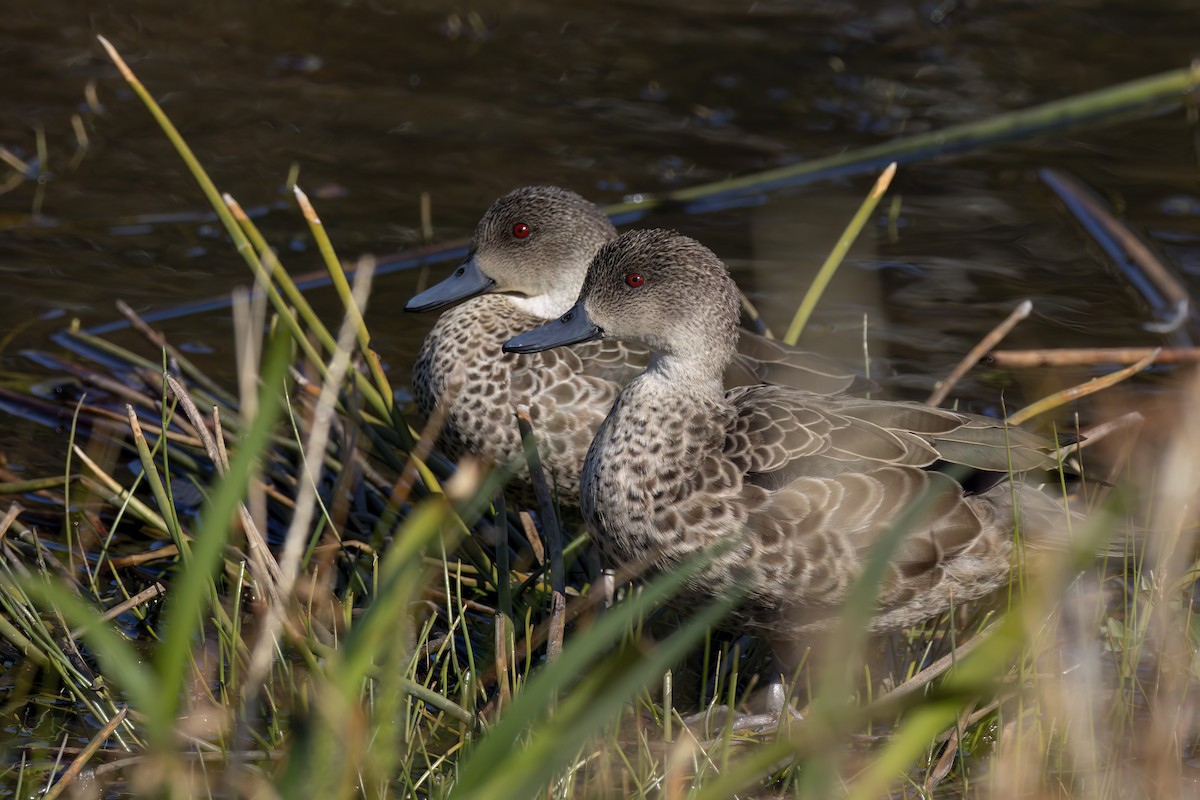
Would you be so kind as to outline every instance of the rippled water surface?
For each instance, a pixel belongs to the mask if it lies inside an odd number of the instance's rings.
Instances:
[[[6,303],[0,330],[0,373],[19,384],[46,376],[22,351],[53,348],[47,338],[75,317],[88,327],[114,320],[117,298],[149,314],[226,294],[249,278],[176,154],[94,40],[109,37],[162,104],[221,188],[249,207],[293,273],[320,270],[320,261],[283,185],[295,168],[342,256],[392,253],[419,245],[418,197],[430,192],[437,240],[462,238],[497,194],[527,183],[561,183],[602,202],[737,176],[975,119],[1187,65],[1200,41],[1200,17],[1190,0],[1023,2],[620,2],[616,3],[480,2],[469,7],[436,3],[231,2],[173,5],[134,0],[95,8],[61,1],[7,10],[0,32],[0,143],[18,159],[36,160],[42,132],[49,170],[39,180],[10,178],[0,199],[0,283]],[[807,344],[861,363],[864,314],[875,371],[895,375],[894,389],[919,394],[1024,296],[1035,299],[1035,317],[1017,329],[1012,346],[1152,344],[1160,340],[1141,329],[1150,312],[1131,286],[1088,241],[1036,174],[1041,166],[1065,169],[1098,190],[1194,289],[1200,273],[1197,131],[1183,110],[1165,115],[904,167],[892,189],[900,213],[889,236],[886,200],[823,302]],[[723,256],[775,328],[784,328],[806,284],[872,182],[864,177],[784,189],[713,213],[663,212],[638,224],[671,225],[706,241]],[[368,317],[375,341],[400,386],[430,319],[399,312],[419,279],[416,270],[379,276]],[[220,309],[166,319],[160,326],[216,376],[230,374],[230,314]],[[8,418],[0,427],[0,447],[16,465],[60,466],[65,444]],[[961,390],[968,403],[996,405],[1002,387],[1024,399],[1047,377],[977,371]],[[335,303],[324,289],[314,291],[317,306],[332,313]],[[70,118],[77,113],[88,143],[81,149]]]

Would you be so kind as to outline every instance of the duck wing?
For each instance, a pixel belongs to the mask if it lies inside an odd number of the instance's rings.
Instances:
[[[737,413],[728,427],[723,454],[744,476],[737,502],[747,511],[745,526],[759,555],[754,561],[764,598],[763,626],[793,633],[830,625],[876,542],[897,524],[906,531],[889,563],[870,624],[873,630],[889,630],[909,625],[944,610],[951,601],[978,598],[1007,581],[1015,517],[1014,496],[1020,496],[1022,531],[1030,542],[1060,542],[1070,512],[1050,498],[1007,477],[1011,465],[1053,466],[1053,442],[995,420],[920,405],[821,397],[776,386],[735,388],[726,394]],[[1003,469],[1002,483],[981,494],[971,494],[955,476],[937,470],[947,461],[976,469]]]
[[[778,489],[803,476],[831,476],[893,466],[924,469],[939,465],[960,465],[968,469],[1004,473],[1055,468],[1054,442],[998,420],[917,404],[821,396],[777,386],[754,386],[731,389],[726,396],[736,410],[736,418],[727,435],[725,454],[741,467],[748,482],[766,488]]]
[[[1020,473],[1036,470],[1052,470],[1058,468],[1057,445],[1053,440],[1019,427],[1009,425],[1003,420],[931,407],[920,403],[848,400],[841,406],[840,413],[871,422],[890,430],[908,432],[922,437],[936,449],[941,461],[988,472]]]
[[[726,371],[725,382],[726,387],[768,384],[787,386],[819,394],[836,394],[847,390],[858,376],[831,359],[744,330],[740,332],[737,353]]]
[[[768,502],[748,516],[747,529],[753,531],[759,550],[774,550],[777,556],[765,562],[787,564],[777,579],[782,615],[776,627],[793,632],[824,627],[833,622],[852,585],[858,579],[874,544],[898,523],[907,531],[888,563],[869,625],[872,630],[889,630],[909,625],[946,609],[953,598],[959,602],[982,596],[1007,580],[1013,525],[1011,504],[1000,505],[963,496],[960,485],[944,474],[911,467],[885,466],[867,472],[800,478],[772,495]]]
[[[725,383],[727,387],[767,384],[786,386],[819,394],[836,394],[848,389],[859,376],[832,360],[746,331],[742,331],[739,340],[738,352],[726,371]],[[625,385],[644,370],[649,361],[649,350],[642,345],[613,339],[602,339],[573,346],[581,361],[581,373]]]

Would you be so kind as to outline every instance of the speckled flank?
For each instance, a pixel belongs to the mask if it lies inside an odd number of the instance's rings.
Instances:
[[[553,187],[529,187],[513,191],[496,201],[477,224],[471,250],[479,270],[494,281],[493,293],[474,297],[443,313],[427,336],[414,366],[413,389],[420,410],[427,418],[439,403],[449,402],[440,446],[450,457],[475,454],[497,463],[523,464],[514,415],[517,403],[529,403],[542,448],[542,455],[563,503],[576,504],[582,462],[595,432],[624,385],[644,369],[649,353],[643,345],[607,340],[542,354],[521,356],[502,353],[501,346],[508,338],[560,316],[576,301],[592,256],[617,233],[603,213],[593,204],[573,192]],[[841,391],[854,376],[829,360],[745,333],[729,371],[730,383],[780,382],[826,392]],[[456,391],[450,392],[452,378],[457,380]],[[524,236],[513,234],[519,224]]]
[[[585,313],[612,338],[645,343],[654,351],[648,370],[624,388],[588,452],[582,478],[581,508],[594,540],[611,563],[668,570],[688,554],[722,541],[731,547],[690,585],[681,602],[690,606],[737,584],[749,591],[735,624],[779,639],[830,625],[874,542],[906,513],[913,513],[910,530],[891,566],[870,629],[879,632],[906,626],[948,609],[950,602],[978,598],[1008,581],[1014,524],[1013,495],[1020,496],[1026,537],[1050,536],[1065,523],[1066,511],[1039,492],[1016,488],[1005,479],[984,494],[970,495],[950,476],[929,467],[955,463],[1000,473],[1053,466],[1048,440],[991,419],[913,404],[824,396],[766,384],[724,390],[721,371],[734,354],[738,296],[722,262],[699,243],[667,230],[629,232],[599,251],[582,290]],[[640,287],[630,287],[629,274],[641,275]]]

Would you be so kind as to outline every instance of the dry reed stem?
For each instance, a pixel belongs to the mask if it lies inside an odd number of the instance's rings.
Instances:
[[[775,335],[756,307],[746,294],[739,289],[738,293],[743,310],[752,323],[755,331],[759,334],[768,339],[775,339]]]
[[[926,401],[927,405],[936,406],[941,404],[957,384],[987,352],[996,346],[1003,338],[1007,336],[1018,323],[1028,317],[1033,307],[1032,302],[1027,299],[1021,302],[1008,316],[984,337],[962,358],[947,378],[939,383]]]
[[[199,448],[203,446],[203,442],[199,436],[163,428],[150,422],[143,420],[141,424],[142,430],[150,433],[157,437],[165,437],[168,441],[185,446]],[[127,423],[127,416],[101,407],[83,405],[80,410],[94,421],[99,420],[111,421],[115,424]],[[128,427],[124,426],[115,428],[123,433]]]
[[[1120,348],[1077,348],[992,351],[984,357],[990,365],[1003,368],[1023,368],[1088,366],[1101,364],[1124,365],[1136,363],[1155,353],[1153,364],[1165,364],[1194,363],[1200,362],[1200,348],[1176,348],[1124,347]]]
[[[535,560],[539,566],[546,564],[546,550],[541,537],[534,522],[531,514],[527,511],[519,511],[519,518],[524,532],[532,550]]]
[[[291,277],[265,239],[236,199],[228,193],[223,193],[221,197],[232,216],[250,242],[264,267],[269,268],[270,277],[278,287],[281,294],[291,306],[297,309],[300,318],[307,320],[317,318],[307,298],[297,287],[297,280]],[[328,353],[334,349],[334,340],[327,330],[314,326],[312,330]],[[256,302],[265,305],[267,299],[265,291],[256,291],[253,298]]]
[[[125,612],[150,601],[167,591],[166,586],[157,580],[153,585],[130,597],[124,601],[110,608],[97,618],[102,621],[110,621]],[[72,639],[80,638],[84,632],[84,628],[76,628],[69,633]]]
[[[278,645],[277,638],[293,594],[301,560],[307,542],[316,499],[320,468],[324,461],[330,430],[342,383],[351,367],[351,349],[362,317],[358,314],[346,313],[336,341],[337,346],[325,373],[325,378],[313,417],[314,421],[305,447],[295,513],[286,534],[279,564],[280,573],[279,598],[268,607],[268,613],[252,650],[243,685],[244,708],[248,710],[255,708],[255,701],[270,668],[272,657]],[[365,258],[359,265],[353,289],[353,299],[357,309],[365,308],[374,272],[374,260]],[[242,717],[239,726],[243,730],[250,721],[248,713]]]
[[[257,290],[253,293],[242,287],[235,287],[231,294],[231,307],[234,325],[234,341],[240,417],[247,425],[256,418],[258,411],[258,365],[261,360],[262,343],[261,338],[266,319],[265,287],[257,283]]]
[[[511,652],[511,663],[519,664],[526,660],[528,654],[544,643],[548,644],[552,619],[537,624],[529,636],[516,643]],[[595,593],[580,594],[577,590],[571,589],[572,602],[566,605],[562,617],[562,625],[575,621],[585,613],[597,609],[602,599],[597,597]],[[495,680],[494,665],[481,673],[480,682],[482,686],[487,687]],[[514,573],[514,577],[523,578],[528,582],[530,576],[523,576],[519,573]],[[545,583],[540,583],[539,588],[546,589]],[[627,581],[631,577],[626,575]]]
[[[0,145],[0,160],[9,165],[15,171],[21,174],[25,178],[33,177],[34,171],[29,163],[21,159],[10,150],[2,145]]]
[[[1094,379],[1088,382],[1062,390],[1037,401],[1009,416],[1007,422],[1012,425],[1020,425],[1034,417],[1072,401],[1106,389],[1126,379],[1143,370],[1152,364],[1159,351],[1155,349],[1144,358],[1124,369]]]
[[[10,505],[4,516],[0,521],[0,543],[2,543],[12,525],[20,514],[25,510],[19,503],[14,501]]]
[[[287,752],[283,750],[268,751],[258,750],[230,751],[210,751],[198,752],[185,750],[175,754],[180,758],[201,763],[222,763],[235,758],[243,762],[272,760],[277,762],[283,760]],[[98,766],[92,774],[97,779],[156,758],[154,755],[136,755],[131,757],[115,760]]]
[[[422,191],[420,195],[419,208],[420,225],[422,236],[422,243],[427,246],[433,243],[434,239],[434,232],[432,220],[432,201],[430,192],[426,191]]]
[[[249,545],[251,558],[256,566],[256,571],[263,579],[263,587],[276,603],[280,601],[282,574],[280,566],[245,503],[238,502],[238,514]],[[192,400],[186,388],[168,372],[163,374],[172,393],[183,408],[186,415],[201,438],[205,452],[216,467],[219,475],[223,477],[228,473],[228,460],[222,458],[223,449],[219,449],[205,420]]]
[[[966,642],[958,644],[954,649],[891,690],[875,698],[873,705],[879,705],[899,699],[925,688],[929,683],[946,672],[980,645],[992,634],[999,624],[994,621]]]
[[[96,476],[95,481],[84,476],[81,481],[85,487],[102,495],[106,493],[117,500],[114,504],[118,506],[125,504],[144,522],[169,535],[171,531],[165,519],[158,513],[134,496],[90,458],[79,445],[72,445],[73,455],[85,464]],[[183,530],[183,536],[190,538],[190,534]]]
[[[54,800],[76,781],[85,766],[104,743],[124,721],[128,713],[127,707],[122,707],[87,744],[72,761],[59,779],[44,795],[44,800]]]
[[[228,462],[222,459],[212,434],[209,430],[205,420],[194,403],[185,387],[170,372],[164,372],[163,376],[171,392],[182,406],[187,417],[196,431],[203,449],[216,468],[219,475],[223,477],[228,473]]]
[[[494,615],[494,642],[496,678],[498,683],[498,691],[495,710],[498,716],[511,701],[511,690],[509,676],[509,619],[504,613],[497,611]]]
[[[167,544],[157,549],[131,555],[107,558],[107,563],[114,569],[139,566],[159,560],[172,559],[179,555],[179,548],[174,544]]]
[[[118,298],[116,305],[118,311],[126,320],[134,331],[138,333],[158,350],[166,352],[169,359],[179,365],[182,372],[216,396],[221,396],[224,392],[171,343],[162,332],[155,329],[143,320],[127,303]]]
[[[417,479],[421,474],[421,465],[426,462],[445,426],[449,410],[461,389],[463,382],[457,369],[448,381],[444,395],[423,427],[400,475],[394,483],[389,500],[389,507],[399,508],[408,501]],[[432,492],[442,491],[439,485],[426,486]]]
[[[1107,422],[1098,424],[1081,432],[1079,441],[1073,443],[1060,449],[1060,453],[1064,455],[1073,454],[1086,447],[1094,445],[1111,435],[1129,428],[1141,426],[1145,422],[1145,418],[1140,412],[1132,411]]]
[[[1148,619],[1133,653],[1126,662],[1136,667],[1148,716],[1133,721],[1138,724],[1134,756],[1140,760],[1137,777],[1156,788],[1155,797],[1195,797],[1193,762],[1200,719],[1197,704],[1195,622],[1196,552],[1198,525],[1196,500],[1200,493],[1200,430],[1195,410],[1200,397],[1200,378],[1193,376],[1181,397],[1179,419],[1165,448],[1153,484],[1152,523],[1144,576],[1149,614],[1144,606],[1140,615]],[[1149,675],[1142,682],[1142,666],[1149,661]],[[1150,658],[1143,648],[1154,646]]]
[[[1002,694],[983,707],[976,710],[961,720],[960,725],[939,735],[935,741],[941,743],[948,741],[955,730],[968,730],[975,724],[995,711],[1000,707],[1001,703],[1016,695],[1014,690]]]
[[[929,770],[923,785],[926,792],[932,792],[950,772],[956,757],[961,733],[967,729],[967,723],[978,702],[973,700],[964,706],[954,726],[949,729],[944,750],[933,766]]]
[[[113,395],[123,401],[148,410],[158,412],[158,398],[152,398],[143,393],[110,376],[79,365],[59,362],[56,366],[87,384],[103,390]]]

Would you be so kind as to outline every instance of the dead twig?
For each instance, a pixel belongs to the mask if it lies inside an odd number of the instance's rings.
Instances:
[[[924,784],[925,792],[932,792],[949,773],[956,757],[960,738],[966,727],[966,722],[978,702],[973,700],[966,705],[956,721],[955,725],[948,730],[946,745],[941,755],[928,772]]]
[[[1105,423],[1098,424],[1081,432],[1079,441],[1060,449],[1063,456],[1075,453],[1084,448],[1095,444],[1111,434],[1128,428],[1142,425],[1145,421],[1145,417],[1137,411],[1131,411]]]
[[[1124,369],[1094,379],[1085,383],[1062,390],[1039,400],[1008,417],[1008,424],[1020,425],[1032,418],[1074,400],[1097,392],[1110,387],[1126,379],[1148,367],[1160,352],[1156,349],[1136,363]]]
[[[248,543],[257,578],[263,583],[263,587],[277,603],[281,600],[280,586],[283,574],[279,564],[244,502],[238,502],[238,513]],[[227,456],[224,452],[223,434],[219,429],[215,432],[222,438],[220,450],[207,422],[192,400],[186,388],[170,372],[164,372],[164,377],[172,393],[179,402],[202,442],[206,453],[215,465],[220,476],[226,475],[229,467]]]
[[[76,757],[64,772],[61,777],[44,795],[45,800],[53,800],[61,795],[78,778],[84,767],[103,744],[124,721],[128,712],[127,708],[122,708],[88,743]]]
[[[1151,354],[1157,353],[1153,363],[1162,364],[1192,363],[1200,362],[1200,348],[1175,348],[1125,347],[1121,348],[1078,348],[993,351],[984,356],[984,362],[989,365],[1004,368],[1024,368],[1086,366],[1101,364],[1135,364]]]
[[[893,689],[875,699],[874,705],[880,705],[922,690],[935,679],[945,673],[955,664],[964,658],[986,640],[997,624],[993,623],[970,639]]]
[[[994,328],[967,353],[946,379],[939,383],[926,401],[927,405],[936,406],[941,404],[957,384],[984,355],[993,348],[1022,320],[1026,319],[1032,311],[1032,302],[1026,298],[1009,315],[1009,316]]]
[[[109,621],[129,610],[145,603],[166,592],[166,587],[160,582],[155,582],[154,584],[104,612],[98,619],[105,621]],[[76,628],[70,632],[71,639],[79,639],[83,634],[83,628]]]

